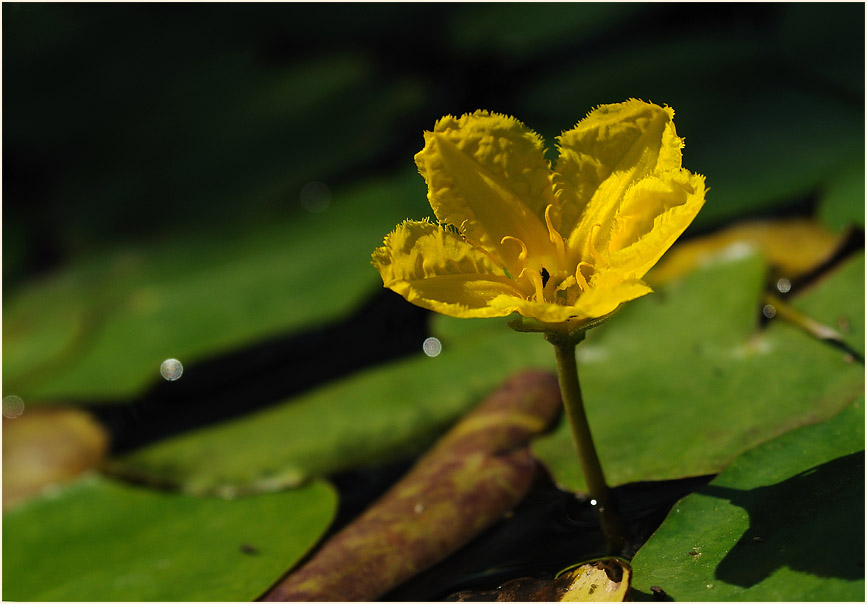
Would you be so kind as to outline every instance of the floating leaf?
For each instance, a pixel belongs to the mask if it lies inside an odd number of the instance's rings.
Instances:
[[[642,480],[661,480],[716,473],[740,453],[796,427],[831,417],[864,392],[864,368],[835,348],[778,319],[761,331],[757,326],[766,266],[757,255],[725,260],[725,255],[716,263],[658,289],[657,293],[631,303],[612,321],[590,332],[585,342],[578,346],[578,362],[590,424],[608,482],[615,485]],[[826,313],[845,312],[847,316],[863,317],[863,258],[855,258],[839,275],[803,295],[803,304],[817,295],[827,299]],[[584,490],[567,426],[561,425],[560,429],[534,443],[534,449],[560,483],[573,490]]]
[[[454,551],[517,504],[531,487],[537,466],[525,445],[531,437],[546,430],[561,408],[557,376],[539,372],[526,372],[514,376],[453,427],[406,475],[360,517],[324,544],[309,562],[291,574],[266,595],[267,601],[370,601]]]
[[[282,331],[297,329],[347,313],[367,292],[376,289],[376,277],[369,265],[369,256],[396,215],[405,213],[405,199],[417,199],[424,205],[423,183],[416,174],[357,186],[348,191],[334,190],[335,201],[327,212],[296,217],[295,221],[256,226],[241,233],[230,232],[180,236],[143,247],[108,253],[80,262],[68,270],[33,284],[4,302],[3,319],[10,328],[3,331],[3,390],[13,391],[26,400],[82,398],[97,402],[101,399],[131,397],[159,378],[159,363],[172,356],[186,364]]]
[[[262,593],[315,544],[331,522],[336,506],[336,494],[327,483],[317,482],[290,492],[252,497],[231,501],[198,498],[143,489],[92,476],[18,507],[3,516],[3,600],[79,601],[250,601]]]
[[[845,342],[854,350],[864,355],[865,333],[864,315],[865,287],[864,277],[865,273],[864,253],[856,255],[836,270],[827,275],[806,294],[791,301],[794,307],[824,324],[829,326],[841,333]]]
[[[803,423],[820,420],[845,406],[863,385],[863,372],[838,352],[791,327],[777,324],[760,333],[755,332],[765,265],[758,257],[717,262],[645,299],[629,304],[616,320],[593,331],[577,349],[587,408],[608,477],[612,484],[714,473],[741,451]],[[306,478],[418,452],[463,410],[511,372],[523,367],[553,368],[552,346],[533,334],[515,334],[498,320],[463,320],[437,316],[432,325],[444,348],[435,359],[419,355],[360,373],[251,416],[167,440],[121,458],[113,467],[114,471],[198,493],[273,490],[303,482]],[[534,445],[559,482],[579,491],[583,487],[566,425]],[[863,294],[845,298],[846,305],[863,305]],[[672,366],[680,367],[679,379],[672,379]]]
[[[422,354],[364,371],[249,416],[168,439],[126,455],[112,464],[112,471],[157,484],[170,484],[192,493],[267,491],[293,486],[315,476],[418,453],[449,425],[457,416],[517,369],[553,367],[551,346],[541,338],[524,339],[507,328],[502,321],[480,322],[466,321],[460,334],[445,329],[440,337],[443,351],[434,358]]]
[[[667,519],[634,558],[633,597],[648,597],[652,584],[662,588],[673,599],[687,601],[751,600],[756,601],[861,601],[864,596],[864,398],[827,422],[795,430],[741,455],[710,484],[677,503]]]
[[[862,150],[859,160],[844,168],[829,181],[824,189],[818,210],[819,216],[828,227],[837,232],[841,232],[848,227],[860,227],[863,231],[865,224],[865,176],[864,155]]]

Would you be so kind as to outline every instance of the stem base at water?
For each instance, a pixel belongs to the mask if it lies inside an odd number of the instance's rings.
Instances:
[[[548,333],[545,338],[554,345],[562,400],[590,497],[595,500],[609,555],[632,555],[617,510],[604,477],[603,471],[594,445],[582,398],[575,356],[576,343],[583,339],[583,332],[579,338],[564,337],[560,334]]]

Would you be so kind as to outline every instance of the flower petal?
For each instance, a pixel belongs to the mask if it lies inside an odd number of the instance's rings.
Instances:
[[[627,191],[614,219],[612,228],[609,234],[607,259],[610,270],[615,270],[624,278],[640,279],[645,275],[691,223],[705,202],[705,184],[703,176],[690,174],[686,169],[664,172],[637,182]]]
[[[652,288],[639,279],[630,279],[628,280],[619,280],[612,284],[603,288],[594,288],[591,282],[591,289],[581,294],[573,307],[576,311],[579,317],[594,318],[602,317],[612,312],[621,304],[645,295],[652,292]]]
[[[673,120],[674,110],[633,99],[624,103],[600,106],[570,130],[558,137],[559,156],[554,176],[561,205],[561,232],[571,232],[570,244],[583,258],[587,258],[587,245],[594,225],[607,225],[623,193],[633,182],[658,170],[680,168],[682,141],[676,134]]]
[[[501,297],[493,300],[491,305],[548,323],[560,323],[568,321],[584,321],[602,317],[612,312],[621,304],[642,296],[653,291],[648,285],[639,280],[630,280],[626,281],[617,281],[600,288],[592,288],[580,295],[574,305],[568,306],[541,301]]]
[[[544,156],[543,144],[540,137],[514,118],[485,111],[479,111],[457,118],[447,116],[438,121],[433,132],[425,132],[425,148],[414,158],[429,188],[428,199],[438,219],[459,228],[464,235],[498,257],[511,272],[518,272],[523,265],[518,257],[523,247],[505,237],[520,240],[526,247],[528,256],[543,260],[550,256],[553,248],[544,217],[546,207],[555,202],[550,167]]]
[[[514,284],[488,256],[468,243],[457,233],[427,221],[405,221],[386,237],[383,246],[373,252],[372,263],[380,273],[385,286],[401,295],[413,304],[455,317],[482,317],[505,316],[510,312],[489,306],[492,300],[501,296],[524,297]]]

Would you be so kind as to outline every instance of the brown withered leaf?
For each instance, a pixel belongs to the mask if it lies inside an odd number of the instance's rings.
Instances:
[[[27,411],[15,419],[3,419],[2,469],[3,509],[39,492],[46,486],[65,481],[101,464],[107,455],[109,439],[105,430],[90,414],[78,409],[63,407],[36,407]]]
[[[631,569],[628,563],[618,558],[609,558],[586,563],[561,573],[553,579],[547,580],[524,578],[510,581],[495,590],[483,591],[463,591],[452,595],[447,601],[471,602],[476,601],[517,602],[525,601],[596,602],[623,602],[630,586]]]
[[[325,543],[305,565],[285,578],[263,598],[267,601],[370,601],[453,552],[520,502],[532,484],[537,466],[526,445],[530,438],[547,430],[558,416],[561,405],[556,375],[544,372],[523,372],[511,378],[458,423],[395,485],[357,519]]]

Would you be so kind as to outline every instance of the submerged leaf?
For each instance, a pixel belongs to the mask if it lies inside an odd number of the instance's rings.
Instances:
[[[568,590],[558,599],[564,602],[619,602],[624,601],[630,584],[631,570],[627,563],[617,558],[593,563],[585,564],[560,576],[559,579],[566,578],[569,582]]]
[[[474,601],[516,602],[529,601],[592,602],[624,602],[630,585],[631,569],[627,562],[618,558],[608,558],[578,565],[560,573],[552,580],[535,579],[516,579],[505,583],[496,590],[476,592],[472,591],[459,592],[445,600],[463,602]]]
[[[360,517],[324,544],[309,562],[286,578],[265,596],[267,601],[367,601],[372,600],[455,550],[516,505],[531,486],[537,466],[525,445],[531,437],[546,430],[561,408],[556,376],[539,372],[525,372],[512,378],[451,429],[413,468],[408,474]]]

